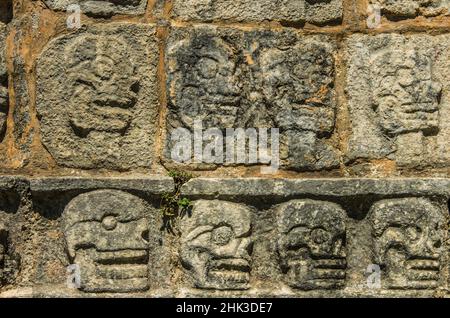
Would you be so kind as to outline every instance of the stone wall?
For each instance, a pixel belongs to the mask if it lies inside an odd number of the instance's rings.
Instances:
[[[130,0],[114,1],[48,0],[5,0],[0,3],[0,296],[57,296],[78,297],[109,296],[172,297],[215,296],[238,297],[353,297],[364,296],[387,297],[444,297],[449,295],[450,123],[450,1],[444,0]],[[267,162],[257,163],[244,156],[243,161],[197,160],[181,163],[172,156],[178,145],[171,137],[182,128],[195,136],[198,122],[210,132],[242,128],[260,132],[266,128],[279,128],[279,169],[266,174]],[[74,28],[78,8],[82,22]]]

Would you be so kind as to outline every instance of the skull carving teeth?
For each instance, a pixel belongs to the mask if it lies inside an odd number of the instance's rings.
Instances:
[[[278,223],[278,231],[277,250],[280,261],[281,268],[285,276],[286,283],[294,288],[307,290],[314,289],[325,289],[342,288],[345,283],[347,262],[345,249],[346,231],[346,212],[335,203],[308,200],[292,200],[277,207]]]
[[[420,198],[405,198],[379,201],[371,208],[371,218],[374,240],[374,250],[376,261],[385,271],[387,288],[396,289],[425,289],[437,287],[440,279],[440,256],[444,233],[443,226],[445,219],[439,209],[426,199]]]
[[[252,251],[251,226],[251,212],[249,208],[239,204],[215,200],[216,201],[199,200],[193,205],[192,217],[183,220],[183,229],[182,244],[180,252],[182,262],[192,278],[197,288],[225,290],[239,290],[249,288],[250,276],[252,263],[251,256]]]

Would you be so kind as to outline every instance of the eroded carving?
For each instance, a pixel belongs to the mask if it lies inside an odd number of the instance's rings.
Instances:
[[[67,245],[68,255],[71,262],[79,266],[81,277],[81,284],[80,289],[87,292],[132,292],[143,291],[149,288],[148,277],[148,264],[149,248],[148,237],[149,225],[145,215],[150,207],[141,199],[128,193],[117,190],[98,190],[76,196],[66,207],[63,214],[63,229]]]
[[[372,106],[377,113],[380,126],[384,133],[390,136],[395,136],[415,132],[421,132],[426,135],[435,134],[439,127],[439,108],[442,85],[432,79],[432,64],[430,58],[420,54],[415,49],[404,51],[392,50],[373,56],[371,82],[373,90]]]
[[[207,34],[194,34],[191,39],[183,40],[170,47],[168,51],[170,57],[168,69],[168,84],[169,106],[176,120],[180,121],[184,127],[193,129],[194,120],[201,120],[205,127],[234,128],[239,112],[241,97],[241,90],[239,86],[239,73],[237,57],[234,52],[232,47],[219,37],[215,37]]]
[[[252,264],[252,241],[251,234],[252,230],[251,213],[250,209],[240,204],[215,200],[211,201],[199,200],[194,203],[191,217],[183,219],[182,242],[180,253],[182,264],[193,280],[195,287],[204,289],[235,290],[248,289]]]
[[[330,289],[343,288],[345,284],[347,263],[346,258],[346,213],[341,207],[334,203],[310,200],[292,200],[277,207],[278,226],[277,250],[281,267],[286,283],[291,287],[305,290],[318,289]]]
[[[375,263],[380,265],[383,271],[382,282],[387,288],[396,289],[425,289],[438,287],[440,278],[441,256],[441,250],[443,245],[445,218],[441,210],[426,199],[420,198],[406,198],[402,199],[392,199],[380,201],[374,204],[370,212],[374,243]]]
[[[44,0],[45,2],[51,9],[61,11],[66,11],[69,5],[77,4],[80,6],[81,12],[89,16],[108,18],[116,14],[139,15],[145,13],[147,2],[146,0]]]
[[[260,60],[263,82],[263,91],[267,104],[274,119],[275,124],[287,139],[288,156],[289,166],[302,170],[311,170],[337,167],[339,163],[337,150],[324,142],[334,131],[336,110],[336,104],[334,98],[334,60],[331,47],[323,43],[311,41],[296,45],[292,48],[278,49],[269,49],[262,52]]]
[[[37,108],[41,123],[42,138],[45,146],[60,165],[81,168],[107,168],[123,170],[141,166],[149,167],[153,156],[152,147],[157,123],[158,95],[156,85],[156,62],[157,48],[152,29],[124,24],[123,28],[116,27],[103,31],[94,30],[90,33],[64,36],[51,42],[40,58],[37,65],[38,85]],[[145,34],[150,33],[138,39],[136,33]]]

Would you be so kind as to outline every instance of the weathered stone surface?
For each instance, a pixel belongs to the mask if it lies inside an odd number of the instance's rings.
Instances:
[[[447,0],[389,0],[385,1],[381,0],[370,0],[371,4],[379,5],[382,11],[382,14],[393,20],[398,19],[402,19],[413,18],[419,16],[431,17],[441,15],[443,14],[448,15],[450,12],[450,2]]]
[[[215,21],[248,22],[271,21],[277,21],[285,23],[309,23],[321,25],[323,24],[340,22],[343,14],[342,0],[321,0],[317,1],[303,0],[252,0],[248,1],[242,0],[175,0],[173,4],[173,14],[175,18],[182,20],[189,20],[206,22]]]
[[[2,141],[6,128],[6,122],[8,111],[8,87],[7,89],[8,79],[6,65],[6,60],[5,56],[6,50],[6,25],[0,22],[0,142]]]
[[[448,36],[411,35],[407,36],[392,34],[386,34],[375,36],[353,35],[347,45],[348,65],[346,90],[349,98],[349,107],[352,124],[352,134],[349,142],[347,156],[349,160],[386,158],[393,159],[401,166],[415,167],[432,166],[448,166],[450,159],[449,143],[450,129],[447,122],[450,115],[450,99],[448,50],[450,42]]]
[[[325,36],[314,36],[302,37],[293,32],[255,31],[244,32],[226,28],[196,27],[174,29],[171,33],[168,42],[166,58],[167,72],[167,94],[169,98],[168,130],[165,156],[170,158],[178,142],[172,140],[172,132],[178,128],[185,128],[192,132],[196,120],[201,121],[204,130],[215,128],[224,133],[226,128],[280,128],[280,154],[282,167],[287,169],[302,170],[330,169],[339,167],[339,152],[331,138],[334,134],[336,111],[334,84],[334,59],[336,48],[331,39]]]
[[[59,11],[67,11],[69,5],[76,4],[80,6],[81,12],[89,16],[107,18],[116,14],[137,15],[144,15],[147,4],[147,0],[121,0],[117,1],[111,0],[92,0],[88,1],[80,0],[72,1],[74,0],[43,0],[51,9]]]
[[[280,265],[284,274],[287,284],[292,287],[306,290],[317,289],[336,289],[343,288],[345,284],[347,262],[346,261],[346,213],[341,207],[334,203],[309,200],[293,200],[282,204],[277,208],[278,232],[277,250],[280,260]]]
[[[158,58],[158,48],[154,28],[142,25],[124,24],[113,24],[91,28],[57,38],[50,42],[37,60],[37,106],[43,143],[60,166],[82,168],[105,168],[123,170],[139,167],[150,167],[154,156],[153,146],[158,120],[158,99],[156,73]]]
[[[148,289],[148,240],[149,226],[145,216],[146,210],[151,209],[144,201],[128,193],[116,190],[98,190],[77,196],[67,206],[63,214],[64,221],[63,226],[69,257],[72,263],[79,266],[81,281],[80,289],[89,292],[127,292],[140,291]]]
[[[182,263],[193,281],[194,287],[205,289],[232,290],[249,289],[250,275],[252,266],[251,251],[252,240],[251,236],[252,220],[251,210],[244,205],[221,201],[211,201],[199,200],[194,203],[191,217],[187,217],[182,220],[182,233],[180,255]]]
[[[195,197],[226,199],[242,197],[252,197],[276,199],[307,195],[311,196],[324,195],[334,197],[364,196],[369,194],[377,196],[392,195],[404,196],[407,195],[417,195],[450,197],[450,180],[446,178],[422,178],[370,179],[348,179],[344,178],[338,179],[281,179],[259,178],[195,178],[186,183],[181,189],[183,194]]]
[[[375,262],[383,267],[385,276],[382,280],[387,288],[396,289],[432,289],[438,287],[441,282],[441,261],[444,250],[443,241],[446,237],[447,211],[442,211],[428,200],[421,198],[405,198],[403,199],[389,199],[380,201],[374,204],[370,212],[373,232]]]
[[[89,178],[83,177],[43,177],[30,179],[30,188],[32,192],[37,194],[41,193],[52,192],[79,191],[86,191],[102,189],[130,190],[150,194],[159,194],[170,193],[174,191],[174,183],[173,179],[169,177],[159,176],[146,176],[127,178],[122,177],[118,178],[104,177]]]

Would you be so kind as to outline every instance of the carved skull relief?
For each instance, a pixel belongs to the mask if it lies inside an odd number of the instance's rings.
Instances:
[[[37,78],[36,82],[37,88],[36,105],[43,144],[58,164],[62,166],[87,169],[102,168],[117,170],[128,170],[138,167],[150,167],[154,156],[153,145],[158,118],[157,65],[158,48],[154,29],[141,25],[113,23],[92,28],[81,33],[73,33],[61,36],[49,42],[41,54],[36,65]]]
[[[104,17],[102,18],[110,17],[115,14],[129,14],[133,15],[144,14],[147,2],[144,0],[45,0],[45,3],[52,9],[66,11],[69,5],[78,4],[80,7],[80,11],[87,15],[95,17]]]
[[[277,207],[278,229],[277,250],[282,271],[285,275],[285,280],[289,286],[303,290],[320,289],[332,289],[344,287],[347,267],[346,256],[346,213],[341,207],[334,203],[310,200],[292,200]]]
[[[183,265],[193,280],[194,284],[197,288],[225,290],[237,290],[249,288],[250,273],[252,264],[251,211],[245,205],[216,200],[212,201],[200,200],[195,202],[192,212],[192,217],[183,219],[182,244],[180,254]]]
[[[306,41],[289,48],[272,48],[263,51],[260,58],[262,77],[262,89],[269,112],[273,117],[275,124],[285,137],[289,154],[289,166],[301,170],[314,170],[337,167],[339,163],[337,150],[325,142],[333,132],[335,126],[336,104],[334,98],[334,60],[331,47],[324,43],[316,41]]]
[[[207,34],[198,34],[189,39],[177,43],[169,48],[168,91],[171,110],[184,127],[193,129],[194,120],[201,120],[205,127],[233,128],[239,112],[240,102],[240,89],[238,85],[238,77],[237,58],[231,47],[221,39]]]
[[[392,50],[379,54],[373,58],[372,77],[373,96],[372,101],[372,106],[378,115],[380,127],[386,135],[393,136],[415,132],[422,132],[426,134],[435,134],[439,128],[439,110],[442,85],[432,79],[431,60],[413,49],[404,51]]]
[[[388,288],[405,288],[418,289],[433,288],[438,286],[440,277],[440,260],[444,236],[445,217],[440,209],[433,205],[429,200],[421,198],[405,198],[403,199],[392,199],[380,201],[373,205],[370,213],[373,233],[375,262],[381,266],[385,275],[384,281]]]
[[[98,190],[76,196],[66,207],[64,213],[64,231],[70,260],[79,266],[81,275],[81,290],[89,292],[134,292],[148,289],[148,222],[144,216],[149,207],[143,200],[126,192],[115,190]]]

